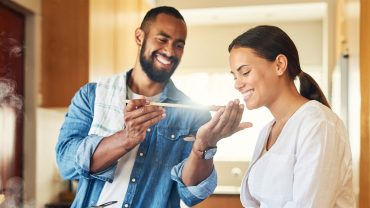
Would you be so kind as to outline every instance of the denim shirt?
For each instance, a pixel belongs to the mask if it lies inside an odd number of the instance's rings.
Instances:
[[[181,176],[184,164],[191,151],[193,142],[185,141],[184,138],[190,135],[196,135],[197,129],[211,118],[209,112],[204,111],[174,108],[166,108],[166,117],[158,123],[150,127],[151,131],[147,131],[145,139],[140,145],[130,177],[136,180],[130,180],[126,194],[122,193],[124,207],[180,207],[180,198],[187,206],[192,206],[200,202],[212,194],[217,184],[217,176],[214,168],[210,176],[196,186],[185,186],[182,181]],[[66,180],[78,180],[77,194],[71,207],[87,207],[96,204],[105,182],[112,182],[117,163],[98,173],[90,173],[90,160],[97,146],[103,138],[96,135],[88,135],[94,115],[94,106],[96,83],[89,83],[82,87],[75,95],[65,117],[56,147],[57,161],[60,173]],[[190,99],[175,87],[171,80],[166,84],[159,102],[184,103],[191,103]]]

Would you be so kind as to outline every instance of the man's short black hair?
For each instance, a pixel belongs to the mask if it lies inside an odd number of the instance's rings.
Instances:
[[[147,32],[148,26],[149,26],[151,22],[155,21],[156,17],[160,14],[166,14],[172,16],[181,20],[185,22],[184,18],[183,17],[178,10],[173,7],[165,6],[159,6],[161,7],[157,7],[153,8],[147,12],[141,24],[140,28],[145,32]]]

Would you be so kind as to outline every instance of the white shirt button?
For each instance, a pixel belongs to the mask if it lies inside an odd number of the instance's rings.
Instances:
[[[125,206],[127,208],[128,206],[128,204],[124,204],[124,208]]]
[[[175,137],[174,133],[173,135],[172,133],[171,138],[174,139]]]
[[[141,157],[145,154],[141,152],[139,154]]]
[[[133,178],[131,180],[133,183],[137,181],[135,180],[137,179]]]
[[[152,130],[149,128],[148,127],[147,132],[150,132]]]

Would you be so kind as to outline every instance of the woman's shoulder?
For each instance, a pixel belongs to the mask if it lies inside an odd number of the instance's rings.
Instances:
[[[297,112],[296,119],[308,121],[307,120],[311,121],[309,122],[317,123],[326,122],[330,123],[335,124],[339,121],[341,122],[341,120],[338,115],[329,108],[321,103],[315,100],[311,100],[302,105],[301,107]]]
[[[304,135],[328,134],[332,135],[336,135],[340,140],[345,141],[347,137],[347,131],[345,126],[343,122],[338,115],[326,106],[317,101],[312,101],[312,100],[302,105],[301,110],[292,123],[294,123],[295,127],[300,133],[301,137],[305,137]],[[316,139],[320,139],[318,136]]]

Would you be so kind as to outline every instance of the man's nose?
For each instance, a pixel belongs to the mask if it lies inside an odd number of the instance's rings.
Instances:
[[[167,44],[164,48],[163,53],[164,51],[164,53],[167,57],[171,57],[175,56],[175,52],[172,45],[171,44]]]

